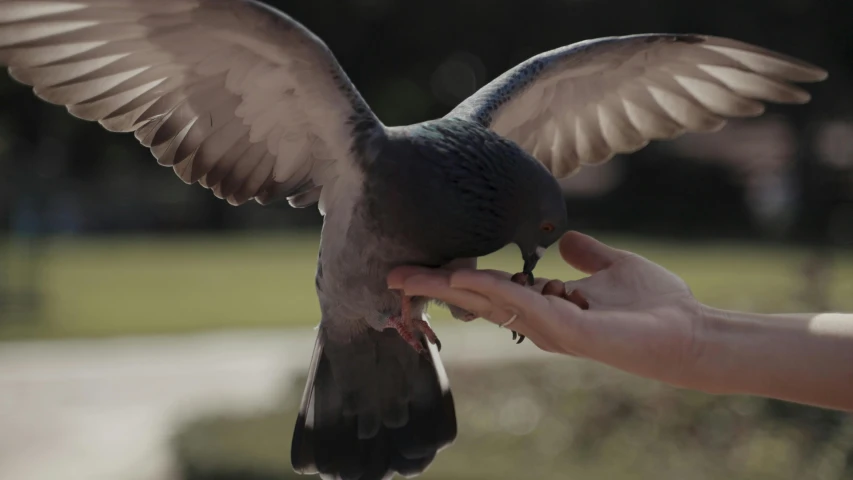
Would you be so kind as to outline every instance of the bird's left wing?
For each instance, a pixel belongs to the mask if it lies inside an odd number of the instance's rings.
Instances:
[[[353,137],[383,128],[321,40],[289,17],[255,0],[0,0],[0,65],[9,67],[12,77],[33,87],[40,98],[66,107],[76,117],[97,121],[110,131],[133,132],[163,165],[171,166],[186,183],[198,182],[234,205],[254,199],[263,204],[277,197],[288,197],[294,206],[305,206],[319,201],[321,187],[333,182],[351,160]]]
[[[461,104],[448,115],[477,122],[514,141],[540,161],[558,178],[571,175],[583,165],[603,163],[616,154],[636,151],[654,139],[670,139],[688,132],[714,131],[722,128],[727,118],[757,116],[764,112],[763,101],[782,103],[806,103],[810,98],[809,94],[789,82],[811,82],[823,80],[828,75],[822,69],[796,59],[758,47],[725,38],[677,34],[645,34],[620,37],[611,37],[581,42],[533,57],[493,81]]]

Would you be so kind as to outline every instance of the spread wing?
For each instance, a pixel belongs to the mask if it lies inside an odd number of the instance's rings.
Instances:
[[[322,187],[332,182],[350,166],[354,136],[383,128],[322,41],[298,23],[278,11],[252,0],[0,0],[0,61],[18,81],[34,87],[35,94],[49,102],[66,106],[74,116],[101,123],[107,130],[133,133],[163,165],[170,166],[187,183],[198,182],[235,206],[255,198],[260,204],[285,196],[297,207],[317,203]]]
[[[536,56],[514,68],[484,87],[448,115],[475,121],[514,141],[544,164],[558,178],[571,175],[583,165],[603,163],[616,154],[633,152],[645,146],[650,140],[674,138],[686,132],[706,132],[721,129],[727,118],[757,116],[764,112],[764,102],[806,103],[810,94],[790,83],[821,81],[828,75],[818,67],[768,50],[729,39],[705,36],[672,34],[645,34],[620,37],[611,37],[582,42]]]

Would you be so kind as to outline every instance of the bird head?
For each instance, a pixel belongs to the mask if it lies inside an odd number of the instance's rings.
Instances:
[[[527,280],[531,285],[534,281],[533,270],[547,249],[561,238],[568,230],[568,222],[565,201],[560,185],[552,175],[544,168],[538,168],[536,174],[528,176],[525,180],[531,188],[522,203],[521,216],[513,241],[520,248],[523,260],[523,273],[527,276]]]

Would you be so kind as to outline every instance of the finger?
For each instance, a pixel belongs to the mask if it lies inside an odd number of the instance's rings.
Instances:
[[[499,306],[511,306],[514,311],[521,313],[531,313],[538,308],[542,308],[545,304],[541,291],[542,286],[537,290],[522,286],[505,279],[496,277],[487,273],[467,270],[454,272],[450,278],[450,285],[454,288],[472,291],[486,297]]]
[[[441,270],[417,266],[401,266],[391,270],[386,279],[389,289],[402,289],[406,279],[415,275],[423,275],[440,274]]]
[[[546,283],[543,287],[541,292],[543,296],[544,295],[556,296],[565,299],[567,296],[567,291],[565,285],[565,283],[559,280],[551,280]]]
[[[487,269],[481,269],[476,271],[488,274],[493,276],[499,279],[509,280],[513,275],[509,273],[504,271],[499,270]]]
[[[443,268],[430,268],[418,266],[405,265],[392,269],[387,276],[387,283],[389,288],[394,289],[402,289],[403,284],[407,278],[416,275],[421,275],[438,274],[443,272],[466,269],[471,270],[466,265],[460,265],[459,268],[454,268],[449,264]],[[484,269],[479,271],[492,275],[498,278],[504,278],[509,279],[512,274],[498,270]]]
[[[487,298],[496,312],[492,315],[483,315],[495,324],[501,325],[511,318],[512,313],[518,313],[519,317],[515,320],[510,328],[532,338],[543,338],[539,342],[545,345],[552,344],[560,344],[559,351],[574,354],[574,349],[565,347],[569,342],[557,342],[550,337],[552,333],[565,330],[564,322],[573,322],[585,312],[573,303],[564,299],[542,295],[542,290],[548,282],[543,282],[534,287],[526,287],[476,271],[457,271],[450,276],[450,284],[453,288],[470,290]],[[504,316],[500,315],[500,311],[511,312]]]
[[[450,282],[454,289],[466,291],[463,287],[480,288],[481,297],[490,303],[489,308],[490,312],[481,316],[493,324],[515,331],[529,338],[537,347],[549,352],[578,356],[577,352],[553,333],[564,329],[559,325],[567,319],[557,318],[558,313],[573,315],[582,314],[580,308],[563,298],[549,300],[543,294],[543,289],[549,284],[549,280],[541,279],[536,285],[528,287],[518,285],[506,279],[506,274],[493,277],[487,273],[475,271],[453,272]],[[480,293],[469,292],[476,295]]]
[[[582,346],[579,341],[579,335],[580,325],[589,321],[586,317],[586,312],[575,303],[555,296],[545,297],[554,311],[559,312],[559,316],[553,316],[543,319],[543,329],[547,324],[548,341],[555,345],[556,351],[579,357],[584,356],[581,352]]]
[[[612,289],[608,289],[605,285],[601,285],[608,279],[598,276],[592,276],[586,278],[564,282],[565,290],[571,302],[584,310],[599,307],[598,297],[603,294],[612,296]]]
[[[573,231],[565,234],[560,240],[559,247],[562,258],[571,266],[585,273],[592,274],[608,268],[615,262],[631,253],[626,251],[613,248],[586,235]]]
[[[439,300],[482,317],[490,315],[493,307],[489,299],[474,292],[461,289],[451,288],[449,279],[452,272],[448,272],[413,275],[404,281],[402,288],[406,295],[413,296],[422,296]]]
[[[552,333],[550,329],[542,329],[541,326],[537,327],[538,322],[532,317],[528,317],[521,315],[515,315],[506,310],[498,308],[489,320],[503,328],[517,332],[525,336],[539,348],[547,352],[578,356],[576,352],[571,349],[559,344],[558,340]],[[511,320],[513,321],[506,325]]]
[[[545,351],[553,353],[558,353],[559,351],[556,345],[550,340],[548,335],[543,335],[529,324],[524,316],[504,309],[498,308],[494,310],[492,315],[486,319],[504,329],[508,331],[513,331],[525,336],[539,348]]]
[[[582,310],[589,310],[590,306],[589,302],[582,293],[578,290],[573,290],[567,293],[564,298],[577,306]]]

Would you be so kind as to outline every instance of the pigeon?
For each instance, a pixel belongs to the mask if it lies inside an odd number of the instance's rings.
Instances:
[[[458,434],[454,402],[425,309],[432,299],[406,296],[387,288],[386,277],[391,268],[408,264],[436,268],[476,268],[477,259],[512,244],[519,246],[527,283],[544,251],[569,229],[564,198],[558,181],[585,167],[640,149],[653,140],[671,139],[686,133],[718,131],[730,118],[758,116],[766,103],[803,104],[810,94],[793,84],[825,80],[827,72],[809,63],[735,40],[695,34],[640,34],[583,41],[535,56],[493,80],[444,117],[410,126],[387,127],[373,113],[325,44],[296,20],[256,0],[0,0],[0,64],[44,101],[66,106],[71,114],[115,132],[132,132],[162,165],[171,167],[186,184],[198,183],[233,205],[287,200],[296,209],[316,205],[324,217],[315,280],[321,315],[314,351],[292,441],[291,460],[295,471],[328,479],[385,479],[422,474]],[[450,305],[455,317],[469,321],[475,315]]]

